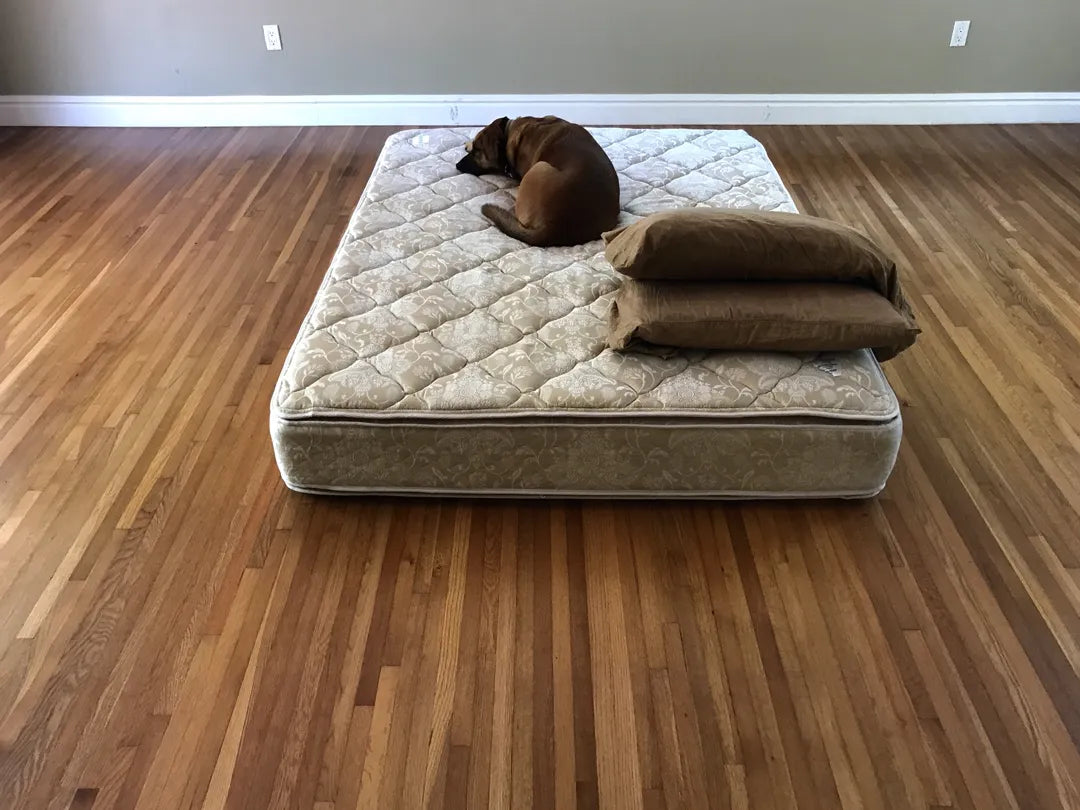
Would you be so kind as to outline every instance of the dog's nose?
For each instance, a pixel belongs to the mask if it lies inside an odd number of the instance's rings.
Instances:
[[[476,175],[481,174],[473,155],[467,153],[456,165],[457,170],[461,172]]]

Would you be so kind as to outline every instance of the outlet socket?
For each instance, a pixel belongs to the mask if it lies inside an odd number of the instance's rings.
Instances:
[[[282,50],[282,44],[278,25],[263,25],[263,32],[266,49],[269,51],[278,51]]]
[[[970,21],[955,21],[950,40],[950,47],[962,47],[966,46],[970,25]]]

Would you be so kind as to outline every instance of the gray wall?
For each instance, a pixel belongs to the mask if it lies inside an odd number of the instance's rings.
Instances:
[[[1080,0],[653,0],[116,0],[0,0],[0,93],[25,94],[636,93],[706,93],[1080,91]],[[968,48],[946,47],[953,19],[973,20]],[[285,51],[268,54],[261,39],[262,23],[279,23]]]

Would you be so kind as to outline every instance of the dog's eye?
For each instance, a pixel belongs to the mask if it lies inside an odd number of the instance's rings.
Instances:
[[[468,153],[472,152],[473,147],[473,143],[474,142],[470,141],[466,143],[465,147],[465,151]]]

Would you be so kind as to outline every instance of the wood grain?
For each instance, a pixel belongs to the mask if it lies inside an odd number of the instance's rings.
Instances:
[[[275,376],[389,129],[0,130],[0,806],[8,810],[171,808],[754,808],[938,808],[1071,810],[1080,807],[1080,131],[1079,127],[777,128],[757,130],[803,211],[856,224],[902,258],[924,335],[886,370],[904,403],[905,439],[895,474],[882,497],[863,503],[712,504],[330,500],[287,493],[276,474],[267,433],[266,412]]]

